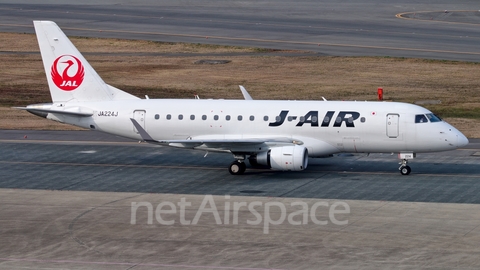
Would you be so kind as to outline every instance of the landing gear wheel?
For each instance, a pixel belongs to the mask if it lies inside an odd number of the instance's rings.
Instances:
[[[402,166],[401,168],[400,166],[400,171],[402,175],[409,175],[411,172],[411,168],[408,166]]]
[[[230,174],[235,175],[240,175],[244,173],[246,169],[246,164],[243,162],[237,160],[237,161],[232,162],[229,167],[229,170]]]
[[[408,164],[408,160],[406,159],[402,159],[402,162],[401,160],[399,170],[402,175],[409,175],[411,172],[411,168],[406,164]]]

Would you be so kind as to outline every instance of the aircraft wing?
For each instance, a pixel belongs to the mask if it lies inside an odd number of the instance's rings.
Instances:
[[[301,141],[286,137],[255,138],[229,139],[199,139],[169,140],[154,140],[135,119],[131,118],[132,123],[138,131],[143,141],[154,144],[184,148],[199,148],[212,149],[236,152],[242,152],[246,151],[251,152],[256,152],[265,151],[264,147],[274,144],[296,144],[300,145],[304,143]]]

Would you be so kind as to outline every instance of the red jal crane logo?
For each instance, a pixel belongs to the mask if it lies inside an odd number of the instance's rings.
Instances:
[[[85,71],[83,65],[79,59],[72,55],[62,55],[55,60],[53,64],[51,69],[51,73],[52,79],[56,86],[61,89],[65,91],[70,91],[74,90],[80,86],[84,79]]]

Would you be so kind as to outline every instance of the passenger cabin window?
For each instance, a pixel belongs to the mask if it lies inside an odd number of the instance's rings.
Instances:
[[[202,120],[206,120],[207,118],[207,116],[206,115],[202,115]]]
[[[433,123],[434,122],[441,122],[442,120],[442,119],[434,114],[426,114],[426,116],[429,120],[429,121]]]
[[[421,114],[417,115],[415,117],[415,123],[427,123],[428,121],[427,117],[425,115]]]
[[[160,117],[160,115],[159,114],[155,114],[155,118],[157,121]]]
[[[219,118],[219,116],[218,115],[214,115],[214,119],[216,122]]]
[[[193,120],[195,120],[195,115],[190,115],[190,119]]]
[[[231,117],[230,115],[226,115],[225,119],[228,121],[230,121]]]
[[[249,117],[250,121],[254,121],[255,117],[252,115]]]
[[[264,121],[268,121],[269,119],[269,117],[267,116],[265,116],[263,117]]]
[[[183,119],[183,115],[181,113],[179,116],[178,114],[178,119],[181,120]]]
[[[243,117],[240,115],[237,117],[238,121],[242,121]]]
[[[166,119],[169,120],[171,119],[171,115],[169,113],[167,116],[166,114]]]

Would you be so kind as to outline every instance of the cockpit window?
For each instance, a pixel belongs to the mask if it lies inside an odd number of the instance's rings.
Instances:
[[[428,123],[427,117],[425,115],[421,114],[417,115],[415,117],[415,123]]]
[[[432,122],[441,122],[442,120],[442,119],[434,114],[426,114],[426,116],[430,121],[430,122],[434,123]]]

